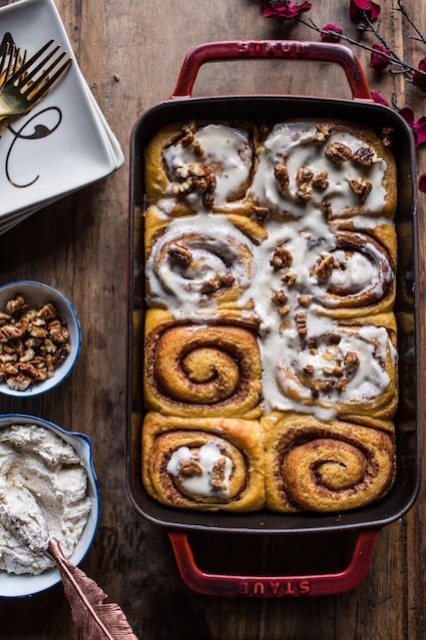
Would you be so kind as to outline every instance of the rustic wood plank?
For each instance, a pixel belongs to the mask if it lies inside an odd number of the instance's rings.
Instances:
[[[319,40],[317,34],[305,25],[282,25],[263,19],[256,4],[248,0],[200,2],[189,0],[174,3],[101,0],[57,0],[57,5],[87,81],[125,151],[126,165],[113,176],[40,212],[0,238],[1,281],[27,277],[43,280],[63,290],[75,303],[84,330],[81,357],[70,379],[45,397],[28,401],[0,398],[0,411],[32,413],[52,420],[67,428],[84,431],[92,437],[102,498],[101,521],[96,541],[83,567],[124,610],[137,635],[145,640],[291,640],[296,638],[422,640],[426,631],[426,541],[422,531],[426,520],[424,479],[418,501],[406,517],[381,531],[368,576],[356,592],[335,597],[279,600],[210,598],[190,592],[180,579],[166,534],[138,517],[126,495],[125,443],[128,199],[130,131],[139,115],[171,94],[186,51],[203,42],[228,39],[291,38]],[[196,82],[195,95],[270,92],[351,97],[343,74],[338,68],[270,60],[206,65]],[[224,546],[221,540],[194,540],[202,563],[242,571],[241,560],[256,571],[309,570],[311,560],[322,570],[343,566],[353,546],[353,535],[323,541],[322,547],[293,539],[232,540]],[[0,636],[9,640],[77,640],[77,636],[60,586],[47,593],[19,601],[0,601]],[[366,69],[370,85],[390,100],[395,92],[398,106],[411,105],[418,118],[425,113],[424,94],[398,76],[385,73],[380,76],[368,67],[369,53],[354,47]],[[410,40],[401,16],[389,12],[396,1],[383,4],[382,32],[414,66],[425,53],[423,44]],[[358,34],[348,20],[347,2],[316,3],[308,15],[320,26],[332,21],[363,42],[371,37]],[[423,195],[419,194],[421,280],[420,297],[425,300]],[[425,33],[426,29],[426,4],[408,0],[405,4]],[[417,151],[419,171],[425,171],[425,151]]]

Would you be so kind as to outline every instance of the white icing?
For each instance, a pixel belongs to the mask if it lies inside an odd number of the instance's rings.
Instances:
[[[251,146],[249,145],[248,132],[218,124],[210,124],[197,130],[194,137],[199,144],[202,151],[201,155],[197,155],[191,146],[183,146],[179,143],[170,145],[164,152],[164,159],[171,175],[177,175],[177,171],[186,165],[196,163],[205,164],[214,170],[216,178],[216,186],[214,196],[215,205],[225,204],[236,193],[247,180],[250,174],[253,160]],[[194,192],[186,196],[189,202],[195,205],[201,206],[200,195]]]
[[[249,288],[252,272],[254,245],[225,217],[209,214],[200,214],[190,218],[179,218],[172,221],[167,230],[156,243],[146,265],[146,273],[149,284],[149,303],[154,304],[163,304],[178,318],[189,317],[200,309],[214,309],[216,305],[215,296],[205,291],[206,284],[210,281],[227,274],[234,278],[233,287],[237,286],[242,291],[239,302],[242,306],[248,299],[244,292]],[[188,249],[192,257],[190,266],[182,265],[167,253],[167,247],[171,245]],[[219,292],[227,291],[222,287]]]
[[[148,260],[146,271],[151,291],[150,302],[164,305],[176,318],[200,321],[200,314],[208,323],[209,312],[217,310],[216,298],[201,294],[202,283],[215,275],[232,256],[234,243],[243,243],[253,255],[251,274],[236,261],[232,269],[242,293],[237,304],[242,308],[249,299],[255,302],[255,309],[242,309],[242,316],[258,320],[265,412],[275,409],[314,413],[319,419],[327,420],[335,416],[335,404],[372,399],[385,391],[390,381],[386,366],[389,354],[396,363],[397,354],[386,329],[371,325],[354,330],[341,328],[335,320],[319,315],[325,306],[339,306],[341,297],[353,298],[366,292],[378,301],[385,293],[381,282],[392,283],[394,274],[387,261],[371,241],[363,245],[363,235],[359,235],[359,249],[340,246],[334,229],[328,223],[319,206],[324,197],[332,200],[333,213],[360,205],[347,181],[364,176],[374,185],[364,204],[367,214],[350,218],[351,233],[361,232],[391,222],[379,216],[386,201],[382,183],[387,163],[374,155],[372,166],[366,167],[351,161],[336,165],[324,157],[324,147],[336,140],[345,144],[354,151],[367,145],[361,140],[344,132],[334,133],[324,145],[312,141],[317,131],[313,124],[290,124],[276,125],[265,143],[250,194],[261,203],[271,206],[275,211],[292,213],[293,218],[284,222],[279,214],[271,213],[263,223],[268,236],[261,244],[255,246],[225,218],[209,214],[200,208],[198,215],[172,221]],[[200,268],[175,271],[167,261],[158,274],[154,274],[154,261],[164,244],[192,232],[207,237],[208,258],[204,256],[204,247],[194,250]],[[357,353],[360,364],[351,371],[345,388],[321,391],[317,402],[313,402],[312,390],[296,376],[308,365],[314,366],[313,382],[324,380],[323,369],[343,362],[346,353]],[[300,202],[296,197],[295,173],[304,164],[316,174],[327,170],[329,186],[326,190],[313,194],[312,201]],[[286,158],[290,179],[288,197],[283,198],[277,190],[273,166]],[[285,248],[291,256],[291,265],[284,269],[274,269],[270,262],[277,247]],[[319,261],[333,255],[334,265],[328,278],[321,280],[316,270]],[[208,496],[208,474],[190,479],[191,486]],[[296,323],[296,314],[306,315],[306,341],[301,340]],[[184,155],[188,150],[175,150],[169,161],[179,163],[194,160]],[[271,299],[275,292],[285,293],[286,300],[281,307]],[[283,274],[295,275],[293,287],[282,282]],[[177,453],[169,472],[177,476],[179,457]],[[331,345],[326,335],[340,334],[340,343]],[[316,336],[317,352],[310,352],[306,346]],[[210,148],[204,139],[205,149]]]
[[[180,477],[180,481],[187,492],[196,495],[206,497],[220,497],[225,498],[229,496],[229,481],[232,470],[232,462],[230,458],[223,455],[218,444],[214,443],[205,443],[195,455],[188,447],[181,447],[174,451],[167,466],[167,472],[171,475],[176,477],[180,476],[180,469],[182,461],[195,460],[201,469],[202,473],[183,478]],[[224,477],[223,481],[224,489],[219,489],[213,486],[211,482],[212,472],[216,463],[225,458]]]
[[[337,217],[349,208],[359,209],[360,203],[349,182],[364,177],[372,184],[372,189],[362,206],[371,214],[379,215],[385,204],[385,190],[383,186],[383,179],[387,166],[384,160],[374,155],[372,165],[367,167],[351,161],[335,164],[324,156],[325,147],[334,142],[342,142],[354,152],[366,146],[365,142],[346,132],[334,132],[325,143],[315,142],[316,128],[314,124],[286,123],[276,125],[265,141],[250,192],[255,200],[280,212],[296,217],[300,217],[306,214],[307,203],[296,196],[298,188],[296,181],[297,170],[302,167],[309,167],[314,175],[327,171],[328,188],[321,190],[312,189],[309,205],[319,208],[324,198],[330,200],[334,218]],[[273,167],[284,162],[288,165],[289,186],[284,197],[278,190]]]
[[[15,425],[0,430],[0,570],[18,574],[38,574],[53,566],[55,562],[43,553],[49,538],[57,539],[66,557],[70,556],[78,541],[89,517],[91,502],[86,494],[87,484],[87,475],[73,447],[49,430],[42,427],[30,425]]]

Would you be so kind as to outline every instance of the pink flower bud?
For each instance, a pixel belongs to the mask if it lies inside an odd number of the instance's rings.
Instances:
[[[390,62],[389,58],[385,56],[390,56],[391,52],[385,47],[381,45],[377,44],[373,46],[374,52],[371,53],[370,64],[371,67],[378,71],[382,71],[388,66]],[[384,57],[382,54],[386,54]]]
[[[299,5],[293,3],[289,0],[259,0],[259,4],[263,9],[263,16],[269,18],[275,18],[280,22],[290,20],[296,18],[299,14],[310,10],[312,6],[310,2],[306,1]]]
[[[327,42],[336,43],[340,42],[340,34],[342,34],[342,29],[332,23],[328,23],[322,28],[320,36],[321,41]]]
[[[373,22],[377,19],[380,14],[380,6],[371,0],[350,0],[349,11],[351,20],[356,23],[362,22],[365,13],[368,18]]]

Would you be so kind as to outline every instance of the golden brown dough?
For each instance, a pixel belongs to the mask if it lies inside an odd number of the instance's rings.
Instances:
[[[212,417],[216,416],[250,418],[258,417],[261,413],[261,367],[259,350],[255,334],[249,327],[232,323],[204,324],[196,325],[189,322],[178,322],[164,310],[149,310],[146,315],[145,339],[144,393],[147,407],[168,415],[196,417]]]
[[[356,124],[326,120],[321,121],[305,120],[279,123],[270,129],[260,145],[259,160],[249,194],[258,205],[267,207],[287,219],[303,217],[305,211],[312,206],[322,210],[327,220],[357,216],[393,218],[396,206],[396,167],[393,155],[371,128]]]
[[[246,203],[246,194],[251,181],[255,165],[255,126],[246,122],[227,123],[199,122],[191,121],[170,124],[157,133],[147,146],[145,156],[145,182],[147,201],[149,205],[163,198],[168,198],[172,216],[186,215],[201,210],[222,213],[226,212],[243,214],[252,213],[246,209],[252,203]]]
[[[313,417],[294,414],[280,414],[276,412],[262,419],[265,445],[266,493],[267,508],[275,511],[288,512],[303,510],[322,512],[342,511],[361,507],[384,496],[390,489],[394,481],[396,460],[392,422],[387,424],[387,432],[336,420],[322,422]]]
[[[390,419],[394,416],[398,401],[398,382],[396,360],[396,321],[393,313],[343,321],[323,333],[307,339],[304,333],[300,334],[300,345],[289,358],[278,361],[276,374],[279,387],[284,396],[305,407],[317,408],[334,412],[349,419],[353,416],[363,416],[381,419]],[[299,332],[303,329],[302,317],[299,317]]]
[[[152,497],[169,506],[210,511],[252,511],[264,507],[264,458],[259,422],[235,419],[211,418],[207,419],[166,417],[156,413],[148,413],[144,421],[142,441],[142,457],[143,481],[147,491]]]

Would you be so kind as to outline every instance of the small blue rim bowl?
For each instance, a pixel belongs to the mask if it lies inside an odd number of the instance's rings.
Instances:
[[[31,280],[17,280],[0,286],[0,312],[4,309],[6,302],[18,294],[22,295],[30,307],[38,309],[48,302],[54,303],[57,309],[59,317],[66,323],[70,336],[70,352],[66,359],[57,367],[52,377],[42,382],[38,382],[29,386],[26,390],[21,391],[12,389],[4,382],[0,382],[0,394],[22,398],[27,398],[42,394],[54,388],[65,380],[72,370],[80,353],[81,343],[81,328],[77,314],[71,302],[58,290],[47,284]]]
[[[74,565],[80,564],[84,559],[94,540],[98,526],[100,511],[100,496],[97,478],[93,464],[92,446],[90,438],[86,435],[78,432],[71,432],[51,422],[41,418],[25,414],[10,413],[12,414],[0,414],[0,430],[13,424],[20,425],[34,425],[46,428],[52,431],[72,446],[78,454],[87,473],[88,481],[87,493],[91,500],[92,506],[88,521],[80,539],[73,553],[69,559]],[[51,588],[58,584],[61,580],[59,570],[53,568],[39,575],[15,575],[0,571],[0,598],[17,598],[31,596]]]

